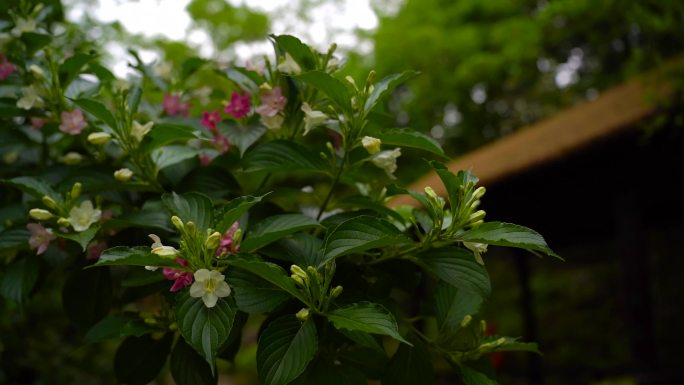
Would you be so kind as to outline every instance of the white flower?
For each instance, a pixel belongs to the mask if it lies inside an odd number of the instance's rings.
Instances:
[[[114,172],[114,176],[118,181],[125,182],[129,180],[130,180],[133,175],[133,171],[127,168],[122,168]]]
[[[87,230],[94,223],[100,220],[101,216],[101,210],[94,208],[92,202],[89,200],[84,200],[80,206],[74,206],[70,211],[68,221],[74,229],[74,230],[79,232]]]
[[[272,117],[264,116],[261,117],[260,122],[267,128],[271,130],[276,130],[281,128],[284,120],[283,116],[279,114]]]
[[[34,107],[42,107],[42,100],[38,93],[38,89],[32,85],[27,87],[22,87],[22,96],[17,102],[17,107],[28,110]]]
[[[19,37],[24,33],[37,31],[36,30],[37,27],[35,19],[31,18],[24,19],[19,16],[15,22],[15,27],[11,31],[12,35]]]
[[[467,248],[473,252],[476,260],[479,264],[484,265],[484,262],[481,255],[485,253],[487,250],[488,245],[483,243],[469,242],[463,242],[463,245]]]
[[[308,103],[304,102],[302,105],[301,109],[305,114],[304,120],[305,126],[303,135],[307,135],[311,129],[316,127],[328,119],[327,115],[321,111],[313,110]]]
[[[29,66],[29,71],[37,78],[45,78],[45,74],[43,70],[38,65],[34,64],[33,64]]]
[[[371,160],[373,164],[385,171],[387,175],[393,179],[395,179],[393,174],[397,168],[396,160],[401,154],[400,148],[396,148],[393,150],[389,150],[383,151],[375,155]]]
[[[301,68],[297,62],[293,59],[289,53],[285,53],[285,59],[277,65],[277,70],[285,74],[292,75],[297,75],[301,73]]]
[[[190,296],[197,298],[201,297],[205,305],[209,308],[214,307],[220,297],[226,297],[230,295],[231,291],[230,287],[225,281],[225,276],[216,270],[199,269],[194,274],[195,281],[190,288]]]
[[[369,154],[375,154],[379,152],[381,148],[381,144],[382,144],[381,140],[377,138],[368,136],[364,136],[362,139],[362,143],[363,147],[367,150]]]
[[[149,122],[143,125],[134,120],[131,129],[131,134],[137,142],[141,142],[146,134],[149,133],[154,124],[152,121]]]
[[[147,235],[153,240],[153,244],[151,246],[152,250],[151,252],[157,255],[164,257],[175,257],[180,252],[172,246],[166,246],[162,244],[160,239],[157,235],[153,234]],[[153,268],[149,266],[146,266],[146,269],[151,270],[156,270],[156,267]]]

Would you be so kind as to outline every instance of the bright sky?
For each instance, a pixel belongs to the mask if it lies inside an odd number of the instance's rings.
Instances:
[[[324,51],[334,41],[341,49],[354,47],[356,51],[371,52],[372,46],[367,42],[359,42],[354,33],[356,29],[368,30],[377,27],[378,19],[369,4],[370,0],[349,0],[326,2],[310,10],[309,14],[311,22],[304,23],[296,17],[295,11],[298,0],[227,0],[238,6],[244,4],[251,8],[267,12],[271,17],[271,33],[279,34],[284,33],[294,34]],[[213,48],[207,42],[209,37],[202,31],[192,28],[190,18],[185,9],[190,0],[98,0],[97,5],[92,8],[94,17],[103,22],[118,21],[130,32],[147,36],[162,35],[173,40],[186,40],[200,49],[202,55],[209,56],[213,55]],[[269,53],[272,49],[269,43],[265,41],[261,43],[247,44],[239,44],[235,47],[237,55],[244,60],[254,55]],[[124,76],[127,71],[124,57],[125,49],[117,44],[109,43],[105,47],[113,56],[121,58],[118,63],[114,63],[114,71],[120,76]],[[89,6],[73,1],[77,4],[72,6],[67,16],[70,20],[77,21],[83,16]],[[142,59],[153,61],[157,56],[148,52]]]

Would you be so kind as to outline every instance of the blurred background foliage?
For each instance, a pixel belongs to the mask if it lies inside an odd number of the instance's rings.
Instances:
[[[424,131],[443,144],[448,155],[455,157],[582,101],[595,99],[606,89],[681,54],[684,47],[684,3],[680,0],[486,0],[373,0],[372,5],[378,18],[377,29],[356,29],[354,44],[341,45],[337,55],[347,62],[343,72],[362,82],[372,68],[380,77],[411,68],[422,72],[399,90],[386,108],[399,117],[393,124]],[[257,47],[246,52],[256,54],[267,52],[266,36],[269,32],[298,34],[307,42],[312,11],[324,6],[345,4],[343,0],[302,0],[283,4],[270,13],[240,3],[221,0],[191,0],[187,7],[192,31],[199,31],[210,40],[201,42],[130,33],[120,22],[102,23],[93,14],[99,0],[46,0],[46,20],[79,50],[94,50],[113,62],[124,60],[136,63],[123,47],[136,49],[150,69],[158,73],[166,67],[174,68],[172,87],[191,90],[194,79],[183,75],[182,67],[201,64],[200,56],[224,63],[248,60],[239,48]],[[635,380],[624,374],[632,364],[611,282],[618,280],[614,261],[592,261],[587,255],[610,253],[601,244],[591,249],[573,249],[563,254],[570,261],[561,268],[544,267],[530,281],[538,301],[535,308],[540,328],[539,338],[548,384],[635,384]],[[65,322],[59,298],[52,298],[49,291],[43,291],[26,308],[0,298],[0,364],[5,372],[37,384],[52,374],[54,383],[95,383],[97,378],[111,378],[109,365],[115,346],[83,346],[79,331]],[[486,316],[502,334],[523,335],[525,331],[520,313],[521,291],[511,255],[492,256],[490,268],[495,288],[492,302],[487,307]],[[503,383],[530,383],[524,369],[528,364],[526,356],[511,354],[500,365]],[[400,177],[405,184],[428,168],[409,156],[400,158]],[[0,1],[0,30],[9,26],[9,8],[21,3],[29,9],[36,0]],[[222,369],[248,373],[255,361],[248,348],[245,356],[237,357],[237,367]],[[77,24],[62,24],[66,13],[77,8],[84,10]],[[679,286],[670,269],[668,295],[675,297]],[[16,317],[25,317],[24,329],[10,331]],[[52,276],[49,285],[60,286],[59,272],[41,272]],[[159,101],[166,90],[147,86]],[[678,329],[679,325],[665,325],[663,336]],[[250,383],[254,376],[249,374],[234,383]],[[162,14],[149,16],[159,23],[164,23]],[[199,72],[202,84],[212,74]],[[330,25],[331,43],[338,32]],[[370,53],[354,48],[372,46]],[[253,344],[257,330],[248,331]],[[667,362],[678,360],[673,354]]]

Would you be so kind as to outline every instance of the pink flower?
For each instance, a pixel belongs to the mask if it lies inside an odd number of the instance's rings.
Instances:
[[[229,104],[225,106],[224,111],[232,116],[237,119],[241,119],[246,116],[249,112],[251,107],[251,97],[247,94],[242,94],[237,92],[233,92]]]
[[[0,80],[4,80],[8,78],[11,74],[15,72],[16,68],[14,64],[8,61],[5,55],[4,54],[0,54]]]
[[[87,127],[87,123],[81,110],[77,108],[71,111],[65,111],[61,113],[61,123],[59,127],[60,131],[72,135],[76,135],[80,134],[83,129]]]
[[[220,133],[216,133],[214,136],[214,144],[218,150],[221,154],[228,152],[230,148],[231,143],[230,142],[225,136]]]
[[[172,116],[180,115],[186,117],[189,115],[189,111],[190,103],[182,101],[180,95],[172,95],[168,94],[164,96],[162,104],[164,111],[167,115]]]
[[[267,117],[273,117],[283,110],[287,102],[287,98],[282,95],[282,91],[280,87],[276,87],[266,93],[261,97],[262,105],[256,108],[256,112],[262,116]]]
[[[204,153],[203,154],[199,154],[199,161],[201,166],[207,166],[213,161],[214,157],[213,158],[210,154]]]
[[[48,119],[36,117],[31,117],[30,120],[32,127],[38,130],[40,130],[45,124],[47,120]]]
[[[30,231],[31,235],[28,241],[29,245],[31,249],[37,249],[36,255],[43,254],[47,249],[51,240],[55,239],[55,235],[51,231],[40,224],[36,223],[30,223],[25,226]]]
[[[221,117],[218,111],[213,111],[211,112],[204,112],[202,117],[201,124],[205,127],[212,131],[216,130],[217,124],[221,122]]]
[[[97,261],[100,257],[102,253],[106,248],[107,250],[107,245],[104,241],[100,241],[92,244],[88,247],[87,252],[86,259],[88,260],[92,260]]]
[[[214,255],[219,256],[225,254],[231,254],[239,251],[240,248],[239,245],[234,245],[234,239],[235,233],[239,227],[239,223],[235,222],[226,232],[220,242],[219,246],[216,251]]]
[[[176,292],[183,288],[183,287],[191,285],[193,282],[193,273],[186,271],[167,267],[163,269],[163,274],[167,280],[171,280],[175,281],[169,291],[172,292]],[[185,267],[189,264],[184,260],[180,258],[176,258],[176,262]]]

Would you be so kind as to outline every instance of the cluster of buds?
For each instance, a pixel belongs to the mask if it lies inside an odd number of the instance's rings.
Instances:
[[[335,266],[334,262],[330,262],[325,265],[322,273],[312,266],[308,266],[305,270],[297,265],[292,265],[290,269],[291,273],[291,278],[300,289],[304,296],[309,307],[301,310],[297,313],[297,317],[302,321],[307,320],[312,310],[318,312],[325,312],[333,301],[343,293],[343,287],[339,285],[331,288],[331,283],[335,270]]]
[[[102,212],[99,208],[95,208],[93,204],[90,200],[85,200],[78,204],[78,199],[81,193],[81,184],[77,182],[73,185],[71,190],[66,195],[65,203],[58,203],[54,198],[47,195],[43,196],[41,201],[48,209],[40,208],[32,208],[29,212],[30,217],[39,221],[46,221],[56,219],[58,225],[66,228],[71,227],[77,232],[81,232],[87,230],[95,223],[101,219]]]

